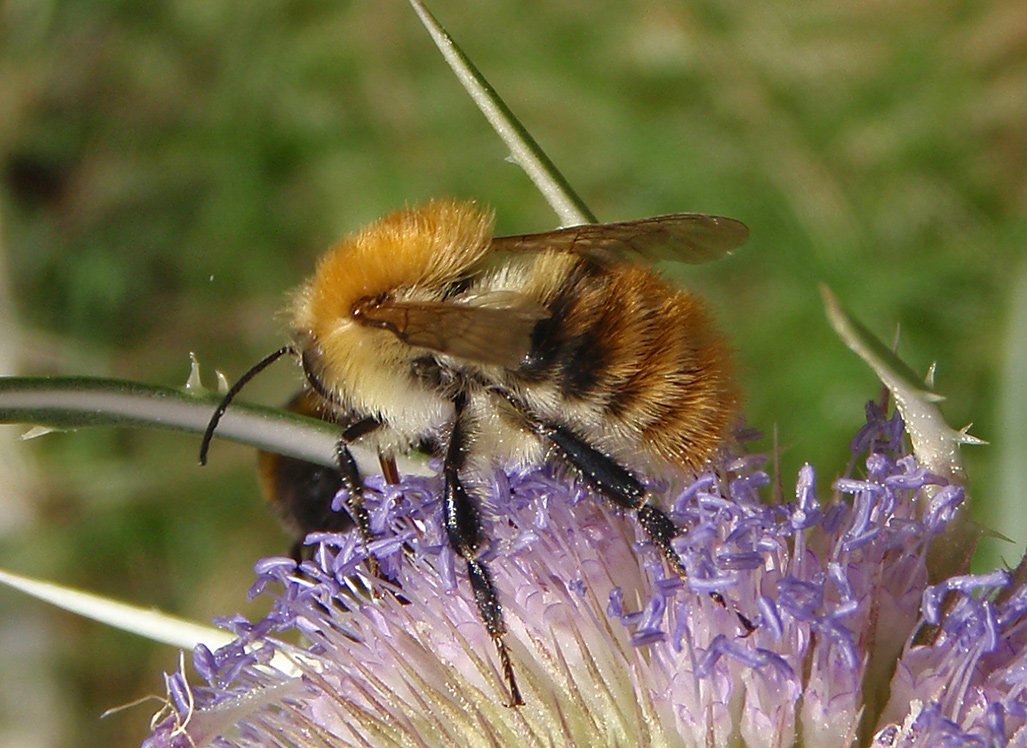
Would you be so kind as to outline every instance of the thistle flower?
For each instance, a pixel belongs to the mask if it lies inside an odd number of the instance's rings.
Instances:
[[[263,621],[223,620],[238,639],[218,651],[196,648],[193,665],[207,685],[190,685],[184,670],[167,676],[168,702],[144,746],[485,745],[622,745],[873,746],[1000,745],[1027,739],[1024,682],[1027,593],[1020,578],[1003,571],[928,582],[927,548],[952,520],[964,499],[964,488],[927,470],[905,451],[901,420],[873,406],[852,447],[860,472],[835,480],[829,501],[818,497],[813,467],[800,469],[793,501],[771,504],[763,457],[731,456],[688,485],[653,484],[684,531],[674,543],[688,571],[687,580],[671,573],[629,517],[616,514],[572,478],[549,466],[497,474],[481,488],[491,544],[487,551],[503,601],[511,650],[526,705],[508,708],[492,645],[479,619],[466,580],[461,579],[439,521],[439,478],[409,478],[397,487],[371,482],[368,492],[376,540],[365,550],[353,533],[312,535],[316,557],[299,565],[282,557],[261,560],[251,594],[272,594],[274,607]],[[374,555],[391,583],[374,580],[380,594],[368,596],[362,571],[366,551]],[[739,623],[741,615],[757,625],[751,633]],[[303,644],[287,643],[298,631]]]

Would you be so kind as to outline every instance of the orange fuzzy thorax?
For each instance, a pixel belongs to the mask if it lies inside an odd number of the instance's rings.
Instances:
[[[410,358],[411,350],[388,332],[356,323],[351,313],[360,300],[387,294],[401,296],[424,294],[423,301],[441,292],[447,282],[459,278],[487,252],[492,230],[492,214],[469,202],[434,200],[415,208],[398,211],[341,240],[322,257],[312,278],[299,290],[292,305],[293,333],[314,343],[320,354],[323,380],[357,407],[376,414],[407,414],[420,421],[426,404],[416,404],[416,397],[401,397],[398,393],[410,390],[407,374],[400,364]]]
[[[355,304],[361,299],[412,287],[436,288],[462,274],[486,253],[492,230],[492,216],[472,203],[443,200],[435,200],[412,209],[397,211],[346,237],[331,248],[319,261],[314,275],[301,291],[294,309],[294,329],[311,332],[318,340],[341,321],[349,318]]]

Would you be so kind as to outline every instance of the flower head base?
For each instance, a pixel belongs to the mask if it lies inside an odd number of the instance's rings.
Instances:
[[[365,552],[355,535],[318,535],[315,559],[301,565],[275,558],[259,562],[254,594],[276,589],[273,613],[255,624],[237,618],[222,622],[239,636],[235,644],[213,653],[200,647],[193,660],[209,686],[189,688],[182,673],[168,676],[170,712],[163,715],[146,745],[682,745],[997,745],[1024,734],[1026,721],[1023,668],[1027,591],[1011,589],[1009,573],[956,577],[928,587],[927,544],[942,532],[963,501],[963,489],[929,473],[902,451],[901,424],[872,408],[853,449],[865,455],[865,472],[835,481],[832,501],[818,499],[813,468],[801,469],[793,502],[769,505],[761,495],[770,483],[759,457],[733,457],[685,487],[655,486],[684,532],[674,542],[688,572],[687,580],[669,573],[660,553],[643,541],[630,518],[617,515],[578,484],[549,467],[498,474],[481,491],[491,545],[488,549],[509,630],[507,640],[527,704],[507,708],[502,676],[465,580],[459,579],[438,518],[438,479],[408,479],[398,486],[372,485],[368,501],[378,539],[368,549],[394,584],[375,580],[379,595],[366,595],[361,563]],[[305,646],[286,644],[279,637],[291,630],[303,634]],[[294,665],[292,673],[277,665],[282,654]]]

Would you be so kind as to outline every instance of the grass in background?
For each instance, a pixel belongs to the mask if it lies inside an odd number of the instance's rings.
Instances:
[[[823,488],[847,458],[846,445],[877,385],[873,375],[833,337],[821,311],[817,285],[824,281],[882,339],[900,322],[903,357],[918,371],[935,359],[949,420],[998,445],[1016,437],[999,389],[1017,277],[1026,274],[1027,212],[1027,10],[1021,2],[830,4],[799,8],[776,2],[615,2],[534,4],[435,0],[433,9],[603,221],[691,209],[741,218],[753,230],[749,245],[724,262],[680,271],[681,282],[708,297],[738,351],[750,425],[779,434],[786,485],[804,459],[816,463]],[[495,207],[501,234],[552,228],[554,217],[459,88],[405,2],[27,2],[0,9],[0,227],[11,313],[1,361],[13,372],[110,375],[163,383],[185,382],[189,350],[233,377],[283,340],[282,302],[332,240],[389,210],[432,196],[474,197]],[[12,445],[13,456],[35,468],[25,493],[33,515],[0,541],[0,564],[203,619],[238,608],[254,558],[285,550],[288,541],[260,505],[248,450],[219,443],[206,470],[195,468],[196,439],[164,434],[89,432]],[[142,736],[147,709],[95,723],[102,710],[158,689],[157,672],[174,667],[175,654],[4,595],[2,617],[32,616],[55,690],[35,695],[42,669],[0,681],[0,735],[22,730],[40,742],[79,746],[132,744]],[[971,487],[983,522],[1011,534],[1009,522],[987,511],[1001,485],[995,447],[967,451]],[[272,403],[286,400],[299,379],[285,367],[254,385],[247,395]],[[46,723],[30,717],[39,704],[55,704]],[[8,692],[21,689],[25,709],[12,709]],[[1016,375],[1005,375],[1005,391],[1017,390]],[[6,631],[2,649],[17,648]]]

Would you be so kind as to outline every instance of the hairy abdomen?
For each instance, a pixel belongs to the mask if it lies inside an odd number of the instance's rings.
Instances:
[[[560,282],[539,281],[541,301],[551,310],[551,317],[538,323],[532,339],[532,350],[527,362],[511,374],[513,383],[540,417],[573,427],[606,452],[629,460],[639,452],[666,462],[696,468],[725,440],[736,414],[737,398],[728,349],[702,303],[692,295],[673,288],[643,267],[627,264],[606,267],[581,256],[558,262]],[[555,263],[542,261],[536,272],[553,273]]]

